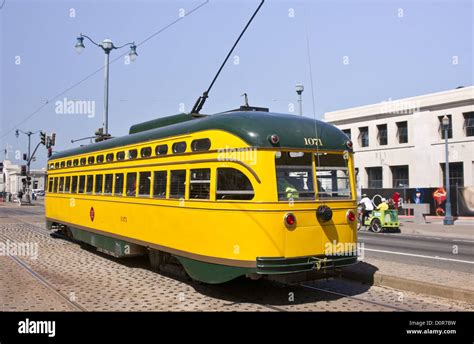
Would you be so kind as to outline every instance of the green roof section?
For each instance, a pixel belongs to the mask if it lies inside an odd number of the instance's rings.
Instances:
[[[50,159],[55,159],[116,148],[127,145],[143,143],[172,136],[192,134],[192,133],[207,130],[221,130],[237,136],[251,146],[265,148],[316,148],[328,150],[346,150],[348,138],[344,133],[331,124],[321,121],[302,116],[267,112],[249,111],[234,111],[199,117],[194,117],[189,114],[180,114],[138,124],[131,127],[129,132],[135,132],[126,136],[114,138],[104,141],[55,153]],[[276,135],[280,138],[278,144],[272,144],[268,138],[272,135]]]

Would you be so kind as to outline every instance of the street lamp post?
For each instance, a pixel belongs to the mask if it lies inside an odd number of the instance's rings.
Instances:
[[[104,112],[103,131],[102,133],[105,138],[109,135],[108,128],[108,109],[109,87],[109,60],[110,52],[115,49],[119,49],[128,46],[130,47],[129,58],[133,63],[138,55],[136,51],[136,46],[134,42],[127,43],[121,46],[116,47],[110,39],[104,39],[101,43],[97,43],[89,37],[81,33],[79,37],[77,37],[77,41],[75,46],[77,53],[81,54],[85,47],[84,42],[84,38],[86,38],[96,46],[101,48],[104,51],[105,55],[104,78],[105,82],[104,91]]]
[[[451,211],[450,189],[449,170],[449,163],[448,140],[448,131],[450,120],[446,114],[442,119],[442,123],[444,131],[445,145],[445,155],[446,159],[445,164],[445,179],[446,191],[447,195],[446,202],[445,217],[443,221],[444,225],[453,225],[454,223]]]
[[[28,150],[27,157],[26,162],[27,160],[26,175],[27,179],[30,175],[31,154],[31,135],[38,133],[40,131],[32,132],[31,131],[25,132],[18,129],[15,131],[15,135],[18,139],[20,133],[24,134],[28,136]],[[26,187],[26,203],[30,203],[30,189],[27,182]]]
[[[299,111],[299,112],[301,116],[303,115],[302,102],[302,93],[304,90],[304,86],[300,83],[296,85],[296,91],[298,95]]]

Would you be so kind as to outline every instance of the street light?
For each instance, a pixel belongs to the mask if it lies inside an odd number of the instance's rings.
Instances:
[[[445,154],[446,158],[445,165],[445,181],[447,197],[446,199],[445,216],[443,223],[445,225],[453,225],[454,223],[451,211],[450,189],[449,172],[449,163],[448,140],[448,130],[450,122],[449,116],[445,115],[442,119],[442,123],[444,131],[445,145]]]
[[[296,83],[296,91],[298,95],[299,111],[301,116],[303,115],[302,104],[302,94],[304,90],[304,86],[302,84],[298,83],[297,85]]]
[[[84,38],[86,38],[92,43],[96,46],[101,48],[105,54],[105,68],[104,77],[105,81],[104,92],[104,113],[103,132],[103,136],[107,137],[109,133],[108,132],[108,108],[109,86],[109,55],[112,50],[116,49],[120,49],[128,45],[130,49],[129,55],[130,61],[134,62],[138,55],[136,51],[136,46],[134,42],[130,42],[125,44],[121,46],[116,47],[113,42],[109,39],[104,39],[101,43],[97,43],[89,37],[81,33],[77,40],[75,47],[78,54],[82,53],[85,47],[84,42]]]

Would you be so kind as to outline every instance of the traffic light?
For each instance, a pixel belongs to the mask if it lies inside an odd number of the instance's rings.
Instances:
[[[46,145],[46,133],[41,131],[40,134],[41,144]]]
[[[21,176],[26,176],[27,174],[27,166],[25,165],[21,165]]]
[[[27,155],[26,153],[23,153],[23,160],[26,161],[28,160]]]
[[[27,176],[29,177],[26,177],[26,183],[27,185],[31,185],[31,177]]]
[[[52,133],[51,136],[51,146],[54,146],[55,144],[56,133]]]
[[[49,147],[48,150],[48,158],[52,156],[52,147]]]

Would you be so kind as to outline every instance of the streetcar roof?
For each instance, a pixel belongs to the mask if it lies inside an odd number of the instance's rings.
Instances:
[[[315,149],[317,145],[320,150],[346,150],[348,138],[344,133],[331,124],[321,121],[302,116],[256,111],[235,111],[194,118],[188,115],[190,120],[182,120],[184,114],[179,114],[181,120],[176,123],[157,127],[149,130],[145,130],[131,134],[80,147],[69,149],[55,153],[50,160],[117,148],[128,145],[137,144],[173,136],[189,134],[206,130],[220,130],[228,132],[240,138],[250,146],[260,148]],[[280,138],[278,144],[272,144],[268,138],[272,135],[276,135]]]

